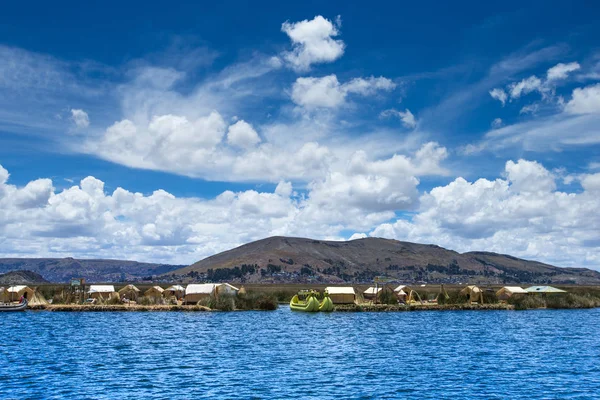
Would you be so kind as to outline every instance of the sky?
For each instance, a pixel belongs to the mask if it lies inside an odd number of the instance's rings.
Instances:
[[[192,2],[111,2],[5,3],[0,17],[0,257],[63,257],[127,259],[184,265],[248,242],[275,235],[345,240],[371,236],[434,244],[458,251],[493,251],[566,267],[600,268],[600,45],[600,6],[592,2],[451,2],[370,2],[368,6],[346,2]]]

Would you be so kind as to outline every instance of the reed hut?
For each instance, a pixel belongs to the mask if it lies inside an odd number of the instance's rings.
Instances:
[[[103,299],[107,300],[113,297],[118,295],[113,285],[91,285],[88,292],[89,298],[96,299]]]
[[[550,286],[533,286],[525,289],[528,293],[529,294],[538,294],[543,296],[544,297],[547,295],[559,295],[567,293],[566,291]]]
[[[382,287],[377,287],[379,288],[374,287],[370,287],[362,293],[365,300],[375,300],[380,293],[382,289]]]
[[[512,297],[521,297],[527,295],[528,293],[526,290],[520,287],[506,286],[499,289],[496,293],[496,295],[499,300],[501,300],[505,301]]]
[[[147,297],[156,298],[160,298],[162,297],[165,290],[159,286],[154,286],[150,288],[143,294]]]
[[[241,287],[240,288],[238,292],[238,295],[245,295],[247,294],[246,290],[243,286]]]
[[[466,296],[467,300],[468,303],[473,304],[483,304],[483,291],[478,287],[474,285],[469,285],[460,291],[460,295],[462,295]]]
[[[215,297],[219,295],[237,295],[239,289],[236,287],[227,283],[221,283],[217,284],[213,283],[208,283],[204,284],[192,284],[188,285],[185,291],[185,303],[196,303],[201,300],[205,298],[211,297]]]
[[[184,297],[185,293],[185,289],[183,286],[179,285],[173,285],[164,290],[163,295],[166,299],[167,298],[175,296],[178,300]]]
[[[351,304],[355,302],[356,298],[356,293],[354,287],[326,287],[325,289],[328,293],[330,298],[334,304]]]
[[[11,302],[20,300],[21,296],[28,300],[30,300],[34,294],[34,290],[24,285],[16,285],[8,288],[2,293],[2,297],[4,302]]]
[[[394,292],[399,301],[405,303],[408,301],[412,300],[411,292],[412,293],[413,292],[412,288],[406,285],[398,285],[394,290]]]
[[[29,301],[29,306],[37,306],[46,305],[49,303],[48,302],[39,290],[34,290],[34,292],[30,300]]]
[[[131,300],[137,301],[140,291],[137,287],[132,284],[129,284],[124,287],[118,291],[119,295],[120,299],[121,298],[125,297],[126,299]]]

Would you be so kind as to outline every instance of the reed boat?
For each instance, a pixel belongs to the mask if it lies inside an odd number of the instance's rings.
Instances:
[[[23,311],[27,308],[28,303],[27,299],[24,299],[21,303],[15,304],[0,304],[0,312],[17,311]]]
[[[325,291],[323,300],[320,302],[319,307],[319,311],[324,312],[330,312],[334,310],[334,304],[329,295],[327,291]]]
[[[316,293],[313,291],[308,291],[302,290],[291,299],[290,304],[290,308],[292,311],[311,312],[318,312],[320,304],[316,297]]]

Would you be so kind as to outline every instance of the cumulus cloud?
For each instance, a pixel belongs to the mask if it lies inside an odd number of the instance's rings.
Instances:
[[[84,111],[80,109],[71,109],[71,119],[77,128],[86,128],[88,127],[90,123],[88,114]]]
[[[480,179],[471,183],[460,177],[445,186],[437,187],[421,196],[419,211],[412,220],[400,219],[393,223],[382,224],[372,231],[371,235],[428,243],[434,243],[461,251],[485,250],[541,260],[561,266],[588,266],[600,269],[600,255],[597,248],[597,231],[600,221],[597,213],[592,213],[600,204],[600,199],[594,191],[598,189],[598,174],[587,177],[582,180],[583,193],[567,193],[556,190],[553,174],[538,163],[524,160],[506,162],[505,179],[492,180]]]
[[[292,101],[296,104],[309,109],[314,108],[336,108],[342,105],[346,102],[346,98],[351,94],[366,96],[374,95],[379,91],[392,91],[396,86],[391,80],[383,77],[356,78],[346,83],[342,84],[339,82],[336,75],[332,74],[324,77],[318,78],[312,77],[298,78],[293,85],[291,95]]]
[[[261,140],[258,134],[251,125],[241,119],[232,125],[228,127],[227,140],[230,145],[245,149],[251,148],[257,145]]]
[[[573,90],[572,97],[565,107],[565,111],[572,114],[600,114],[600,83],[582,88],[577,88]]]
[[[560,63],[548,69],[547,74],[547,80],[549,81],[563,79],[567,78],[569,73],[576,71],[580,69],[580,64],[576,62],[566,63]]]
[[[394,109],[390,109],[382,112],[380,117],[390,117],[394,116],[399,118],[402,122],[404,126],[411,129],[417,127],[417,121],[415,117],[409,109],[405,109],[405,111],[401,111]]]
[[[331,21],[319,15],[310,20],[305,20],[293,23],[285,22],[282,25],[281,30],[286,33],[292,42],[293,50],[283,54],[284,60],[294,69],[298,71],[305,71],[309,69],[312,64],[332,62],[341,57],[344,53],[345,45],[343,41],[333,38],[339,35],[339,23],[335,24]]]
[[[507,100],[508,95],[507,94],[503,89],[499,88],[495,88],[491,90],[490,89],[489,93],[491,97],[495,99],[500,101],[504,107]]]
[[[514,83],[509,86],[509,94],[512,99],[516,99],[524,95],[532,92],[541,90],[542,86],[542,81],[535,76],[530,76],[530,77]]]

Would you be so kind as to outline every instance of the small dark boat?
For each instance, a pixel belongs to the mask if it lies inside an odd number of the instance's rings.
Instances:
[[[23,311],[27,308],[28,303],[27,299],[23,299],[23,301],[17,304],[0,304],[0,312],[7,311]]]

